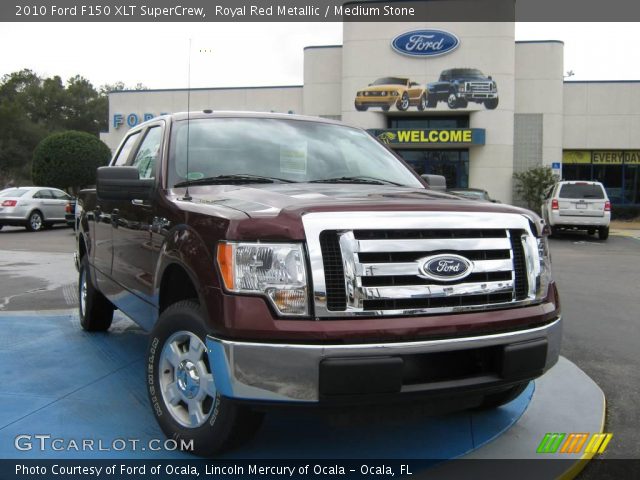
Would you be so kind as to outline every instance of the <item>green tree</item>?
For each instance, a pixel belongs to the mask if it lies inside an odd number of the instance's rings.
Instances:
[[[522,200],[526,202],[528,208],[533,211],[541,214],[541,205],[543,201],[544,193],[546,189],[556,183],[560,179],[552,173],[552,169],[546,166],[532,168],[526,171],[514,173],[513,177],[515,181],[515,189],[516,193]]]
[[[97,136],[99,132],[108,130],[108,92],[103,89],[96,90],[88,80],[77,74],[65,83],[58,75],[43,79],[28,68],[2,76],[0,80],[0,156],[0,188],[9,182],[14,183],[30,182],[32,169],[31,162],[36,145],[50,133],[68,130],[84,131]],[[122,82],[114,84],[114,89],[125,88]]]
[[[85,132],[73,131],[67,131],[52,134],[40,142],[34,151],[32,176],[35,184],[44,185],[71,190],[75,193],[81,188],[88,185],[95,184],[96,176],[96,169],[107,164],[111,155],[110,149],[95,136]]]

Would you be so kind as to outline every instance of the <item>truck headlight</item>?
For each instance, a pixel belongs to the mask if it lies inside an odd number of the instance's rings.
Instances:
[[[497,90],[497,86],[496,82],[492,82],[491,86],[491,90],[492,92],[496,92]]]
[[[538,254],[540,265],[539,284],[538,282],[536,295],[539,299],[546,298],[548,287],[552,279],[551,266],[551,256],[548,243],[546,236],[537,238]]]
[[[235,293],[254,294],[261,294],[266,296],[279,313],[286,315],[308,315],[308,302],[307,281],[304,254],[302,243],[278,243],[222,242],[218,244],[217,259],[224,284],[227,290]]]
[[[464,92],[465,90],[465,83],[461,83],[457,85],[457,88],[459,92]]]

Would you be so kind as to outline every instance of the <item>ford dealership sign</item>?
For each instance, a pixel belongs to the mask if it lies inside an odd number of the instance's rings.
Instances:
[[[420,57],[432,57],[450,53],[458,47],[460,42],[457,36],[451,33],[440,30],[424,29],[426,30],[417,30],[404,33],[397,36],[392,40],[392,48],[397,52],[404,55]]]

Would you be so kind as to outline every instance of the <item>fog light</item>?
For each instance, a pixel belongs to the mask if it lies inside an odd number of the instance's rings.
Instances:
[[[286,290],[278,289],[267,289],[266,293],[269,296],[276,307],[282,314],[299,315],[307,315],[307,293],[306,288],[287,289]]]

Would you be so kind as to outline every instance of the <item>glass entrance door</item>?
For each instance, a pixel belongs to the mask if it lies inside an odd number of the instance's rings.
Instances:
[[[468,188],[469,156],[468,150],[427,150],[405,149],[399,149],[395,151],[419,174],[431,174],[442,175],[446,178],[447,188]]]

